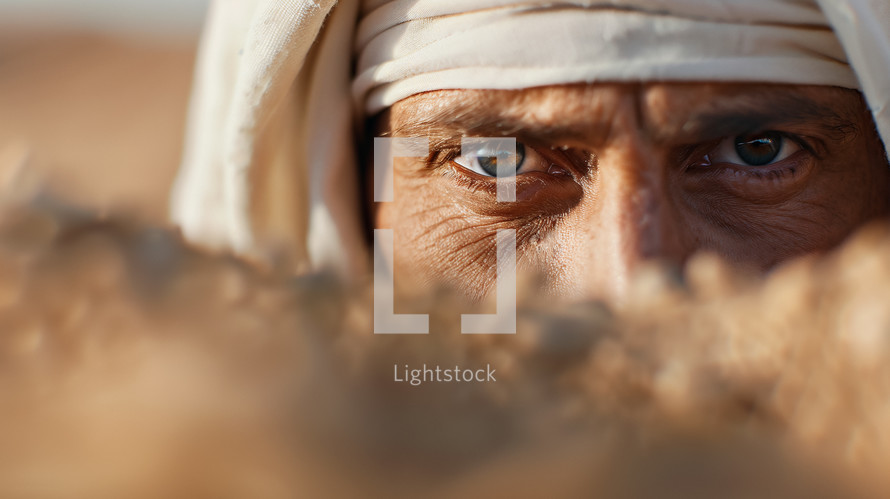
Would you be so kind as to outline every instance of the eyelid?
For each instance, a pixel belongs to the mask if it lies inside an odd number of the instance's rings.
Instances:
[[[425,162],[427,168],[433,169],[437,169],[450,164],[461,154],[461,146],[460,141],[455,141],[450,140],[446,141],[442,141],[435,145],[431,144],[431,151]]]

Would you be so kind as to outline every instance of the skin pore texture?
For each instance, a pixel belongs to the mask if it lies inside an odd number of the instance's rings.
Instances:
[[[681,265],[697,251],[715,252],[734,263],[765,271],[794,256],[831,249],[858,227],[890,211],[890,167],[867,108],[859,92],[832,87],[753,84],[659,83],[568,85],[519,90],[446,90],[419,94],[398,102],[376,119],[376,136],[429,138],[431,154],[426,158],[396,158],[393,170],[395,201],[373,205],[374,227],[395,229],[394,264],[399,285],[448,284],[476,298],[485,295],[495,283],[496,230],[516,229],[518,270],[542,276],[545,290],[563,296],[621,299],[632,273],[649,260]],[[496,179],[485,172],[493,161],[480,155],[461,156],[461,137],[515,137],[517,142],[517,202],[497,202]]]

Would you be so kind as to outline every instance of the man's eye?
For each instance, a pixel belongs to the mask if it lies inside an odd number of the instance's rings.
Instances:
[[[717,163],[747,166],[766,166],[784,160],[800,150],[800,146],[786,139],[782,133],[770,131],[745,135],[741,135],[731,139],[726,139],[721,142],[710,157],[711,164]]]
[[[459,156],[453,160],[457,164],[471,171],[484,176],[497,177],[498,167],[499,162],[511,162],[515,169],[511,172],[510,176],[523,173],[527,170],[530,162],[526,156],[526,149],[522,143],[516,142],[515,156],[509,152],[501,151],[489,150],[484,146],[475,151]]]

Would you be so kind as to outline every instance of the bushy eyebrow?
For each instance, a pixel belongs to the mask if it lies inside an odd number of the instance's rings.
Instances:
[[[665,124],[643,123],[644,132],[655,142],[667,144],[703,142],[729,136],[794,126],[818,131],[832,141],[847,141],[858,135],[859,129],[853,121],[834,108],[788,89],[766,89],[733,95],[715,96],[691,111],[686,118]],[[592,116],[570,116],[555,123],[540,123],[528,118],[529,114],[506,110],[510,106],[505,100],[502,107],[493,106],[491,101],[473,98],[463,100],[450,97],[449,104],[433,111],[426,110],[416,113],[403,113],[397,126],[387,135],[406,137],[428,137],[433,150],[453,143],[455,139],[464,136],[501,136],[550,143],[589,141],[594,137],[607,138],[611,135],[611,125],[607,120]]]
[[[506,105],[499,107],[489,102],[477,99],[468,99],[465,103],[454,99],[454,105],[431,113],[415,114],[400,122],[390,133],[395,137],[429,137],[431,149],[435,149],[435,144],[452,144],[456,138],[468,136],[513,137],[522,140],[535,140],[541,142],[555,142],[573,139],[580,140],[591,135],[606,135],[608,130],[593,130],[599,122],[585,123],[584,128],[572,123],[544,124],[530,119],[525,116],[507,112]]]
[[[499,109],[472,99],[467,102],[458,102],[444,110],[424,113],[413,113],[386,134],[395,137],[428,137],[430,148],[433,151],[456,145],[456,141],[466,136],[511,137],[522,139],[534,137],[540,140],[546,140],[546,134],[540,124],[512,117]]]
[[[840,142],[849,140],[857,135],[859,130],[854,121],[843,116],[835,109],[803,96],[781,92],[759,92],[755,94],[728,99],[724,102],[720,98],[692,114],[679,127],[672,129],[668,127],[650,131],[650,135],[657,141],[666,141],[684,138],[688,141],[706,141],[737,134],[765,131],[770,129],[794,126],[802,126],[822,132],[829,139]]]

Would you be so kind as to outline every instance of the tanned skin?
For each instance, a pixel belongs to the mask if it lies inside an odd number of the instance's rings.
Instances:
[[[858,227],[890,212],[890,167],[866,105],[858,92],[833,87],[807,86],[693,83],[557,85],[516,91],[490,90],[443,90],[416,95],[395,104],[377,119],[376,136],[429,137],[431,152],[429,158],[397,158],[394,170],[395,202],[373,205],[375,227],[395,229],[395,262],[398,279],[403,282],[452,284],[477,297],[487,294],[494,281],[496,229],[516,229],[519,267],[545,276],[545,287],[556,295],[614,298],[625,292],[630,275],[645,261],[658,260],[681,265],[697,251],[713,251],[736,263],[765,270],[795,256],[832,249]],[[462,157],[460,141],[463,136],[515,137],[525,151],[517,176],[517,203],[499,203],[496,199],[496,179],[474,168],[473,158]],[[776,158],[763,165],[746,164],[738,154],[760,153],[761,162],[770,159],[770,145]]]

